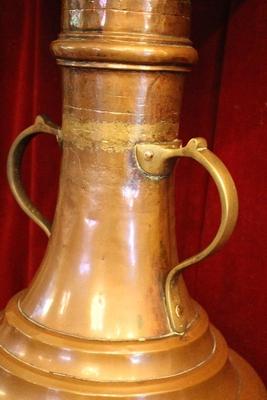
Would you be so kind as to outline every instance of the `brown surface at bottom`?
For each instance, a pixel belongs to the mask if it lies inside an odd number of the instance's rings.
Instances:
[[[239,400],[267,400],[267,393],[265,388],[263,384],[260,380],[256,373],[252,368],[246,361],[233,351],[230,351],[230,359],[234,367],[237,371],[239,375],[240,379],[240,389],[239,394],[237,398]]]
[[[179,390],[179,378],[177,381],[177,391],[169,391],[166,386],[166,392],[162,391],[159,386],[159,393],[146,393],[140,382],[139,394],[127,394],[127,384],[123,384],[124,389],[123,392],[109,396],[101,394],[88,393],[85,387],[81,390],[69,390],[61,389],[54,387],[43,387],[38,384],[38,375],[32,376],[32,382],[25,381],[21,378],[13,376],[6,371],[0,369],[0,398],[8,400],[29,400],[45,400],[76,400],[100,398],[126,399],[135,398],[140,400],[144,398],[167,400],[233,400],[267,400],[266,390],[253,369],[240,357],[232,351],[230,357],[233,366],[237,373],[239,378],[239,384],[235,385],[233,394],[233,387],[228,387],[224,380],[216,379],[208,384],[202,383],[207,388],[203,391],[202,385],[195,387],[192,386],[189,390]],[[223,374],[222,372],[222,378],[229,373],[231,369],[230,365]],[[172,387],[176,378],[175,377],[170,384]],[[81,389],[85,382],[81,383]]]

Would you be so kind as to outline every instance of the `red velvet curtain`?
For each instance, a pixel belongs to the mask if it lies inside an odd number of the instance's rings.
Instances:
[[[267,164],[265,135],[267,131],[267,0],[193,0],[193,40],[201,58],[187,81],[182,118],[181,136],[184,141],[194,136],[203,136],[207,138],[210,146],[224,161],[233,175],[238,189],[240,201],[240,217],[235,233],[222,251],[185,273],[191,294],[206,308],[212,321],[223,333],[231,346],[247,359],[267,382],[266,364],[267,360],[267,329],[266,306],[267,270],[265,261],[267,257]],[[59,125],[61,117],[61,85],[60,72],[49,50],[49,43],[58,36],[60,21],[60,1],[50,0],[14,0],[1,2],[0,23],[0,94],[0,228],[0,307],[4,307],[10,297],[28,284],[39,264],[46,246],[46,237],[20,210],[11,196],[6,179],[6,160],[9,147],[19,132],[31,124],[38,113],[46,113]],[[182,160],[177,171],[177,233],[181,259],[194,253],[208,243],[215,231],[219,220],[218,196],[212,183],[201,169],[188,160]],[[32,198],[44,213],[52,218],[56,198],[60,153],[57,145],[50,137],[41,137],[33,141],[25,160],[25,183]]]

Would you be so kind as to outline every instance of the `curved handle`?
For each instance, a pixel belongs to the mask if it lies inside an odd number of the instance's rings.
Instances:
[[[168,274],[165,286],[166,303],[171,327],[174,333],[184,334],[186,328],[186,324],[180,311],[179,297],[175,283],[175,276],[182,270],[202,260],[210,255],[220,248],[227,240],[231,234],[236,224],[238,213],[238,200],[236,188],[230,173],[220,159],[208,149],[206,140],[202,138],[195,138],[190,140],[185,147],[176,147],[181,144],[177,141],[171,144],[164,145],[150,144],[140,144],[136,146],[136,157],[139,165],[145,173],[153,177],[158,176],[159,178],[166,176],[166,171],[168,171],[168,160],[175,157],[189,157],[195,160],[203,166],[208,171],[215,182],[219,193],[221,206],[221,220],[219,228],[212,242],[203,250],[196,255],[188,258],[177,265]]]
[[[44,116],[37,116],[33,125],[23,131],[14,141],[10,149],[7,162],[7,175],[10,188],[16,200],[22,209],[45,233],[49,237],[51,233],[50,228],[51,224],[41,213],[30,200],[25,191],[21,178],[21,164],[25,150],[28,144],[34,137],[40,133],[46,133],[54,135],[60,143],[61,133],[60,128],[54,124]]]
[[[187,145],[179,150],[178,157],[189,157],[195,160],[203,166],[209,172],[217,187],[219,194],[221,206],[221,220],[219,228],[213,240],[206,248],[195,255],[186,259],[180,263],[170,271],[167,277],[165,288],[166,301],[172,328],[177,332],[177,326],[180,327],[179,318],[179,311],[177,314],[177,304],[175,305],[172,300],[173,296],[172,293],[175,288],[173,287],[176,274],[189,266],[201,261],[219,249],[229,238],[236,224],[238,213],[238,198],[236,188],[233,180],[228,170],[219,158],[207,148],[207,143],[205,139],[201,138],[194,138],[196,139],[191,139]]]

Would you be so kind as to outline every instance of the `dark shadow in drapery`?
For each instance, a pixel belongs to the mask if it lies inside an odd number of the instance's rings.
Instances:
[[[221,0],[217,1],[211,0],[192,0],[192,39],[195,46],[198,47],[202,45],[214,32],[221,28],[222,23],[227,23],[228,18],[230,14],[237,12],[239,7],[248,0],[227,0],[223,1]]]

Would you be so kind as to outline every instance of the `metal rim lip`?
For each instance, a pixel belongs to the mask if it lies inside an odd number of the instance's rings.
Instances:
[[[136,64],[118,63],[112,62],[112,63],[92,61],[86,61],[72,60],[57,58],[57,64],[64,67],[88,68],[99,69],[108,69],[124,71],[161,71],[177,73],[186,73],[191,71],[191,66],[160,65],[143,65]]]
[[[187,36],[183,36],[177,37],[177,36],[147,33],[141,32],[143,33],[131,32],[101,31],[101,32],[93,30],[94,31],[70,31],[66,30],[58,35],[58,40],[93,40],[112,43],[112,42],[119,43],[125,43],[135,45],[139,43],[143,44],[166,45],[182,46],[193,47],[192,42]]]
[[[133,398],[140,399],[140,396],[153,399],[161,400],[172,399],[176,398],[177,400],[184,399],[189,390],[189,398],[196,395],[209,400],[213,400],[216,394],[221,398],[221,387],[222,377],[228,377],[223,383],[228,385],[230,398],[234,400],[238,399],[243,400],[248,398],[265,399],[266,393],[264,386],[257,376],[254,370],[240,357],[231,350],[229,356],[230,362],[226,362],[222,367],[221,374],[219,371],[209,378],[209,382],[215,391],[209,392],[201,383],[195,387],[195,390],[181,386],[181,382],[176,379],[168,380],[156,391],[156,387],[148,383],[137,387],[129,384],[116,386],[109,384],[100,386],[91,384],[86,385],[86,382],[74,382],[70,377],[70,382],[62,381],[62,377],[51,376],[51,378],[42,375],[34,374],[27,370],[25,376],[20,374],[21,370],[17,369],[14,364],[11,369],[5,354],[4,356],[0,349],[0,358],[4,365],[0,369],[0,388],[7,397],[11,399],[22,398],[29,398],[42,400],[48,398],[48,393],[52,396],[62,394],[66,400],[76,400],[92,398],[106,398],[114,399]],[[49,389],[44,385],[49,382]],[[18,390],[19,384],[24,385]]]
[[[213,357],[216,350],[214,335],[209,331],[208,319],[204,311],[200,310],[200,317],[191,328],[187,337],[172,336],[142,341],[117,342],[90,340],[83,338],[72,337],[49,330],[36,324],[21,313],[17,306],[18,295],[8,305],[5,316],[1,324],[0,339],[0,346],[9,357],[26,366],[31,366],[38,371],[48,372],[85,380],[119,382],[140,382],[144,380],[159,380],[174,376],[183,375],[204,365]],[[110,365],[115,366],[111,370]]]
[[[62,374],[39,370],[30,365],[25,365],[18,360],[13,358],[0,348],[0,352],[1,368],[9,374],[31,384],[34,382],[40,387],[49,387],[57,391],[63,391],[92,396],[116,396],[120,397],[131,396],[137,396],[144,392],[146,396],[158,395],[166,393],[174,393],[181,394],[185,391],[192,389],[187,377],[187,373],[160,379],[152,379],[134,382],[120,381],[115,382],[109,381],[97,381],[78,379],[70,375]],[[228,352],[223,339],[220,334],[216,333],[218,346],[216,351],[209,359],[206,363],[190,371],[190,383],[194,382],[195,388],[202,385],[203,373],[205,373],[209,381],[217,380],[221,374],[228,373],[233,384],[237,385],[236,372],[231,366],[228,360]]]
[[[188,45],[178,45],[146,43],[138,43],[132,44],[127,42],[117,41],[107,41],[100,39],[88,39],[79,40],[71,38],[69,39],[61,39],[57,40],[52,43],[52,49],[57,59],[69,62],[82,62],[107,63],[111,64],[124,65],[126,70],[134,67],[139,69],[144,65],[153,68],[169,69],[177,70],[178,67],[189,71],[191,65],[197,61],[197,53],[194,48]]]

